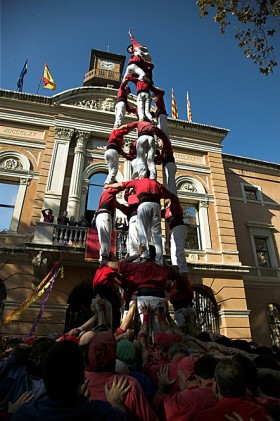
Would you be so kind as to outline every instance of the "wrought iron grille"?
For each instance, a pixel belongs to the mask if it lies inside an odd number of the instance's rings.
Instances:
[[[203,290],[197,287],[194,287],[194,307],[196,311],[197,315],[197,321],[198,327],[200,331],[204,331],[209,330],[213,332],[219,332],[219,317],[217,305],[214,298],[210,296],[210,294]]]

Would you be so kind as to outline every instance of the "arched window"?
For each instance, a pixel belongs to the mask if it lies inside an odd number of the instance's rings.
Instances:
[[[194,307],[197,313],[197,317],[198,331],[210,330],[213,332],[219,332],[219,317],[217,305],[215,300],[211,293],[204,290],[204,289],[197,287],[193,287],[194,293]]]
[[[0,212],[1,216],[0,223],[0,232],[11,231],[17,231],[20,219],[23,204],[27,186],[32,176],[30,170],[30,162],[27,157],[20,153],[15,151],[5,151],[0,154]]]
[[[276,304],[268,304],[267,308],[268,320],[272,345],[280,346],[280,307]]]
[[[89,178],[88,191],[86,201],[86,207],[85,216],[88,222],[91,222],[92,218],[93,218],[94,214],[98,207],[99,200],[103,190],[104,182],[107,176],[107,174],[102,172],[98,172],[98,173],[91,174],[93,175]]]
[[[188,233],[185,248],[188,250],[207,250],[211,249],[211,242],[208,215],[209,196],[201,182],[192,177],[182,176],[177,178],[176,182],[178,195],[184,214],[184,221],[188,229]]]

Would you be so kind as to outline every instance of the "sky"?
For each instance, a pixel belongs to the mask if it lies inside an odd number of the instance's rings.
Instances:
[[[154,62],[154,83],[166,90],[165,100],[167,111],[171,117],[171,90],[174,89],[180,119],[186,120],[186,91],[189,94],[194,122],[229,129],[229,133],[223,142],[223,153],[280,163],[280,108],[279,104],[280,92],[280,36],[279,31],[274,38],[274,45],[279,66],[272,75],[266,76],[259,73],[258,67],[248,60],[237,46],[232,25],[225,35],[220,35],[219,28],[211,17],[200,18],[195,0],[158,0],[135,2],[124,0],[47,0],[1,0],[1,40],[0,89],[16,90],[18,77],[27,58],[28,60],[28,71],[24,79],[23,92],[36,94],[45,62],[48,66],[57,86],[56,92],[40,87],[39,95],[50,96],[66,90],[82,86],[84,74],[89,71],[90,52],[92,48],[128,56],[126,49],[130,42],[128,31],[130,29],[138,42],[147,46]]]

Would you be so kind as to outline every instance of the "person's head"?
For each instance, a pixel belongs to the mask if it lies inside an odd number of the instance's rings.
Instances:
[[[204,331],[200,332],[196,335],[196,338],[203,342],[211,342],[211,338],[209,334],[210,333],[208,333]]]
[[[80,388],[84,381],[84,363],[81,351],[80,350],[78,344],[72,341],[61,341],[55,343],[46,354],[43,365],[43,379],[48,396],[52,399],[56,400],[73,398],[80,393]]]
[[[121,339],[117,344],[117,359],[127,364],[129,370],[134,370],[136,365],[136,355],[135,348],[132,342],[126,339]]]
[[[269,368],[278,371],[280,371],[280,366],[274,357],[273,357],[269,355],[261,354],[263,355],[259,355],[254,358],[254,363],[257,368]]]
[[[41,378],[42,378],[43,372],[43,361],[46,355],[50,348],[54,345],[55,341],[53,339],[45,338],[41,338],[36,340],[34,344],[33,344],[27,357],[26,367],[28,372],[32,377]]]
[[[134,51],[133,46],[131,43],[127,48],[127,52],[130,54],[133,54]]]
[[[198,381],[199,386],[202,387],[206,386],[208,383],[213,381],[214,375],[215,370],[219,361],[214,357],[212,355],[206,354],[199,358],[194,364],[194,373]]]
[[[257,369],[252,360],[249,358],[241,354],[236,354],[233,356],[233,360],[237,361],[241,366],[243,370],[244,374],[244,378],[246,387],[248,389],[255,395],[257,391]]]
[[[95,334],[92,339],[89,346],[88,357],[88,364],[87,371],[114,371],[116,358],[116,341],[114,336],[111,332],[107,332],[103,331]]]
[[[241,366],[237,361],[228,359],[223,359],[217,366],[214,374],[213,393],[218,400],[220,400],[225,397],[244,397],[246,393],[246,389],[243,370]]]
[[[249,344],[246,340],[236,339],[238,340],[233,340],[231,346],[234,348],[236,348],[244,351],[248,353],[250,353],[252,352],[251,348]]]

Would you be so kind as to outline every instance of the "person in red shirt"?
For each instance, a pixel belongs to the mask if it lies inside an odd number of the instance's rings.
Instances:
[[[116,189],[104,189],[99,201],[97,213],[96,211],[95,216],[95,222],[97,230],[100,247],[99,253],[100,257],[99,260],[101,265],[106,265],[110,252],[111,242],[112,226],[113,222],[114,212],[116,208],[116,195],[119,191]]]
[[[128,222],[128,228],[127,247],[127,251],[130,256],[132,256],[136,254],[139,248],[139,240],[137,224],[137,211],[139,203],[139,200],[133,189],[127,189],[124,197],[128,204],[128,206],[118,203],[117,204],[118,209],[126,215]]]
[[[139,241],[142,244],[147,248],[141,256],[143,259],[149,259],[149,248],[150,238],[152,237],[156,251],[156,256],[155,261],[162,266],[163,262],[162,231],[161,230],[161,217],[160,198],[170,198],[174,195],[163,186],[155,180],[148,178],[142,178],[140,179],[104,186],[104,188],[114,188],[122,190],[133,187],[139,200],[139,204],[137,214],[137,222]]]
[[[105,160],[107,164],[108,168],[108,175],[104,183],[104,184],[108,184],[114,182],[118,171],[119,163],[119,155],[123,156],[123,157],[127,159],[130,157],[123,150],[123,138],[128,132],[127,126],[121,126],[118,128],[113,130],[108,140],[108,141],[105,153]]]
[[[172,265],[177,266],[180,274],[184,274],[188,272],[188,266],[186,261],[185,250],[185,243],[187,236],[187,228],[184,223],[184,218],[183,211],[178,198],[176,195],[173,195],[171,199],[165,200],[165,209],[163,210],[162,215],[165,219],[168,225],[170,232],[170,254]]]
[[[43,218],[43,222],[52,223],[54,222],[54,217],[52,209],[48,208],[46,209],[44,209],[41,211],[44,219]]]
[[[105,385],[108,383],[111,387],[115,373],[116,353],[117,348],[115,339],[113,334],[109,332],[98,332],[92,339],[89,346],[88,357],[88,363],[86,367],[86,377],[88,380],[89,399],[106,400]],[[146,398],[140,385],[136,379],[130,376],[124,375],[130,387],[123,401],[123,406],[125,407],[128,420],[136,421],[157,421],[157,417]]]
[[[153,118],[151,114],[151,106],[152,98],[150,94],[150,84],[143,80],[140,80],[133,75],[127,75],[126,79],[134,83],[136,87],[137,97],[137,109],[139,121],[147,121],[147,120],[151,122]]]
[[[147,177],[147,170],[149,170],[151,179],[156,179],[156,168],[154,160],[155,156],[155,142],[154,135],[161,139],[165,139],[170,143],[163,131],[159,129],[156,125],[150,122],[144,121],[138,121],[122,126],[122,127],[127,129],[129,132],[136,128],[138,132],[138,138],[136,147],[137,153],[137,171],[139,177]]]
[[[115,107],[115,119],[114,128],[118,128],[119,127],[123,124],[123,120],[126,112],[136,114],[136,108],[134,107],[129,106],[127,99],[128,94],[131,92],[129,87],[124,83],[122,82],[119,89],[117,93],[117,101]]]
[[[195,421],[215,420],[216,421],[238,420],[249,421],[268,421],[272,419],[263,407],[253,402],[246,399],[246,388],[244,378],[244,374],[242,368],[238,362],[233,360],[224,359],[217,365],[214,376],[213,392],[218,402],[216,405],[208,409],[199,412],[195,418]]]
[[[194,373],[198,381],[198,386],[190,389],[183,389],[183,381],[180,387],[184,390],[170,394],[165,393],[168,387],[175,383],[175,378],[170,379],[168,367],[162,367],[159,372],[158,379],[158,387],[154,399],[154,409],[159,414],[159,418],[168,421],[184,421],[191,420],[204,409],[211,407],[217,404],[217,400],[213,394],[212,389],[213,377],[215,368],[218,362],[215,358],[209,355],[206,355],[199,358],[194,364]],[[207,420],[216,421],[216,418],[204,417],[203,421]]]
[[[173,149],[169,138],[166,136],[161,138],[158,142],[159,147],[161,150],[161,157],[163,173],[163,184],[171,191],[177,195],[177,191],[176,182],[175,178],[177,169],[173,153]]]

